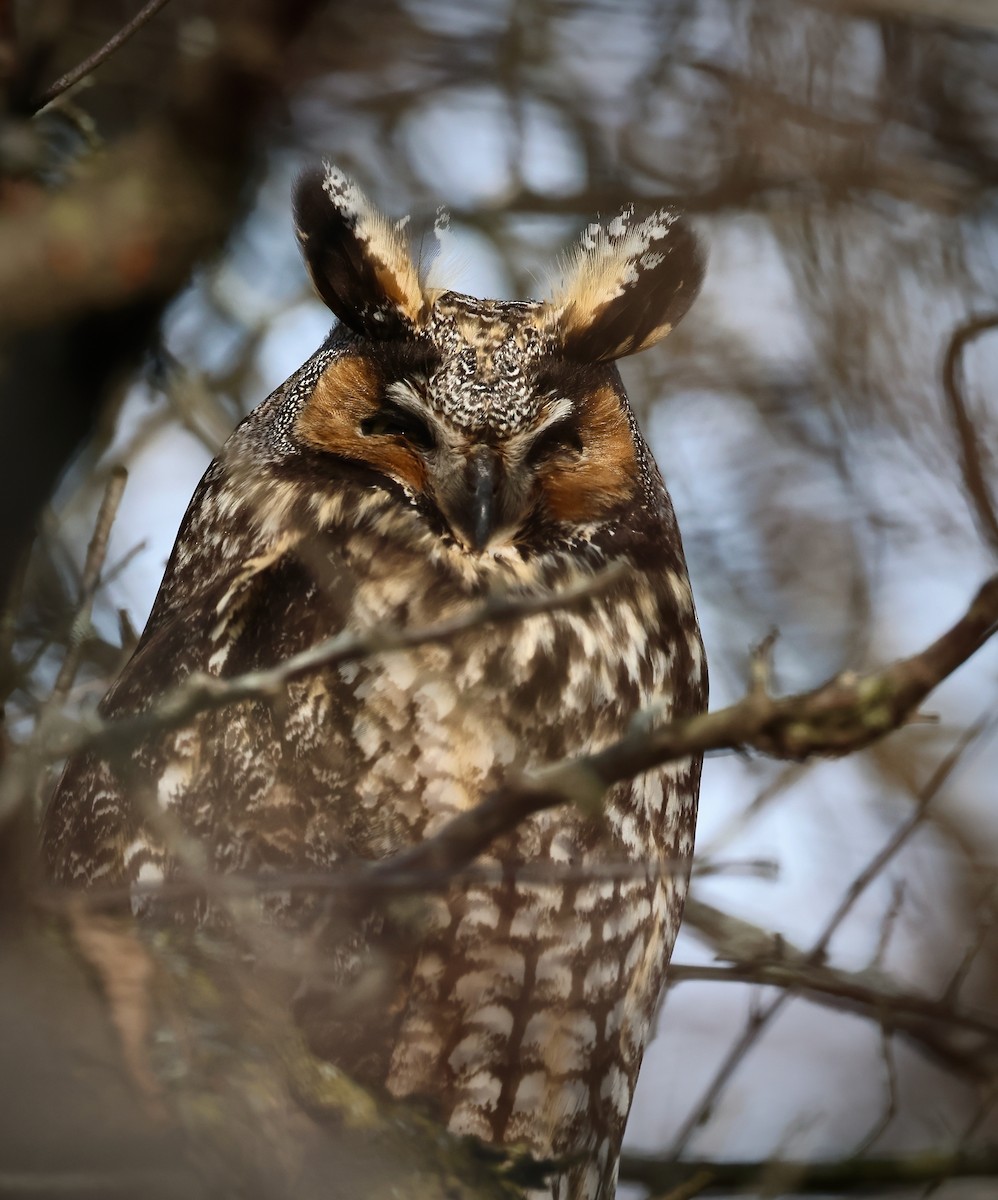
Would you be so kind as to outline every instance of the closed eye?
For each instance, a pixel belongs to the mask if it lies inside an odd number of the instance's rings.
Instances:
[[[360,432],[366,436],[387,436],[401,439],[423,450],[433,449],[435,442],[433,434],[427,423],[413,413],[389,401],[385,401],[380,409],[372,416],[360,422]]]
[[[577,456],[582,454],[584,448],[581,436],[573,418],[570,416],[545,428],[532,444],[526,459],[530,464],[535,465],[559,455]]]

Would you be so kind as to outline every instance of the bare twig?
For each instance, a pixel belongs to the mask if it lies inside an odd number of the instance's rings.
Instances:
[[[928,807],[971,745],[986,730],[994,727],[994,719],[981,719],[965,734],[937,768],[921,791],[915,811],[895,832],[854,879],[804,959],[808,966],[821,966],[832,937],[865,890],[906,843],[925,818]],[[753,1009],[744,1029],[730,1049],[696,1104],[680,1128],[672,1147],[673,1156],[678,1157],[694,1132],[714,1108],[718,1098],[753,1045],[794,994],[789,990],[781,993],[765,1007]]]
[[[445,888],[510,882],[557,885],[665,877],[675,872],[685,874],[689,865],[685,860],[615,860],[568,865],[548,862],[522,863],[515,867],[474,864],[458,872],[385,870],[373,878],[369,862],[343,866],[334,871],[281,871],[262,874],[218,874],[197,865],[195,878],[190,875],[164,882],[138,882],[122,886],[93,887],[82,893],[74,889],[52,889],[35,894],[41,908],[61,912],[70,906],[96,910],[112,909],[136,900],[173,902],[191,899],[206,891],[221,899],[248,900],[274,893],[296,892],[367,899],[428,892]]]
[[[879,968],[885,959],[888,947],[902,909],[905,892],[905,887],[903,881],[897,881],[892,890],[892,896],[890,905],[883,918],[877,944],[871,959],[870,967]]]
[[[904,1036],[938,1061],[974,1080],[989,1074],[989,1066],[980,1059],[981,1042],[998,1048],[998,1025],[974,1013],[897,988],[890,980],[872,972],[851,972],[799,962],[796,955],[807,956],[793,946],[791,961],[738,962],[731,965],[691,965],[675,963],[670,967],[669,980],[672,986],[688,982],[717,983],[747,983],[780,989],[838,1011],[853,1012],[888,1026],[890,1032]],[[963,1030],[976,1036],[976,1044],[954,1038],[946,1029]]]
[[[998,551],[998,517],[982,460],[980,441],[974,423],[968,413],[959,380],[959,369],[963,353],[967,346],[983,334],[998,328],[998,314],[989,314],[973,318],[957,328],[951,337],[945,355],[943,367],[943,385],[958,440],[961,466],[965,485],[980,531],[993,550]]]
[[[455,823],[490,824],[494,808],[508,812],[509,818],[490,837],[512,828],[527,815],[578,797],[581,789],[597,799],[608,787],[665,763],[714,749],[749,748],[778,758],[801,759],[816,755],[839,756],[862,748],[909,721],[926,695],[984,644],[998,628],[998,577],[994,576],[980,590],[967,611],[954,626],[922,652],[865,675],[843,674],[808,692],[777,699],[756,690],[729,708],[651,728],[639,721],[629,734],[598,752],[532,770],[475,809],[455,819]],[[290,681],[318,669],[382,653],[452,640],[456,635],[486,624],[515,620],[568,607],[604,592],[620,579],[623,568],[612,567],[587,580],[553,593],[527,598],[495,597],[457,616],[428,627],[336,635],[274,667],[224,679],[198,673],[188,677],[148,711],[106,721],[93,716],[42,733],[41,753],[52,760],[85,749],[122,750],[153,734],[181,726],[198,713],[243,701],[278,695]],[[440,832],[452,839],[457,830]]]
[[[792,991],[783,991],[763,1007],[757,1000],[758,993],[753,994],[749,1014],[743,1029],[717,1068],[710,1082],[684,1120],[672,1144],[670,1152],[673,1157],[678,1158],[694,1133],[708,1118],[722,1092],[749,1051],[777,1014],[793,996]]]
[[[955,1001],[972,966],[994,928],[996,895],[998,895],[998,880],[992,879],[977,904],[975,928],[965,952],[945,988],[941,998],[944,1003],[951,1004]]]
[[[837,1010],[851,1011],[880,1022],[885,1031],[905,1037],[934,1058],[974,1079],[990,1075],[990,1065],[981,1059],[981,1046],[998,1047],[998,1025],[982,1015],[956,1007],[956,990],[949,986],[938,999],[904,991],[874,963],[860,971],[846,971],[810,961],[810,954],[779,935],[711,906],[692,896],[687,901],[684,917],[685,927],[709,941],[718,956],[730,965],[671,965],[670,984],[689,982],[747,982],[791,991],[807,999]],[[952,1037],[950,1029],[973,1035],[973,1040]]]
[[[785,766],[755,794],[742,810],[724,824],[720,830],[703,846],[698,842],[697,858],[710,857],[722,851],[742,835],[750,823],[775,800],[786,793],[799,782],[809,768],[809,763],[790,763]]]
[[[764,696],[770,695],[772,684],[772,660],[773,652],[778,636],[778,632],[774,627],[754,649],[750,657],[749,672],[750,694]]]
[[[622,1181],[643,1185],[658,1195],[698,1178],[701,1191],[752,1191],[771,1195],[809,1193],[833,1194],[902,1185],[924,1185],[951,1178],[993,1178],[998,1175],[998,1156],[986,1154],[977,1156],[948,1153],[924,1153],[905,1158],[860,1158],[811,1161],[776,1160],[742,1161],[676,1160],[625,1152],[621,1160],[620,1177]]]
[[[170,0],[148,0],[142,9],[128,22],[123,26],[100,48],[49,86],[39,99],[38,108],[51,102],[99,67],[157,13],[167,4]]]
[[[926,818],[929,807],[962,760],[969,748],[987,732],[993,732],[998,721],[989,711],[966,730],[939,764],[919,793],[915,809],[854,879],[814,945],[811,955],[813,961],[819,961],[823,956],[834,934],[865,890],[902,848]]]
[[[110,473],[87,552],[80,585],[77,607],[68,641],[67,650],[48,703],[59,703],[65,699],[78,670],[81,651],[89,632],[94,601],[106,557],[111,532],[127,481],[127,470],[118,465]]]
[[[379,629],[358,635],[347,631],[324,640],[271,668],[260,669],[227,679],[196,673],[165,695],[149,711],[107,721],[94,718],[53,731],[48,738],[41,733],[47,756],[57,758],[84,748],[118,751],[133,746],[151,734],[183,726],[199,713],[251,699],[279,696],[290,682],[317,670],[385,653],[450,641],[463,633],[488,624],[497,624],[569,608],[605,592],[625,577],[628,568],[616,565],[558,591],[520,598],[499,593],[461,613],[429,626],[407,629]]]
[[[728,875],[740,875],[759,879],[774,880],[778,878],[780,872],[779,863],[773,858],[724,859],[698,853],[693,870],[693,878],[700,879],[721,874]]]
[[[886,1025],[881,1027],[881,1053],[885,1069],[886,1099],[881,1115],[853,1151],[855,1158],[865,1154],[879,1139],[897,1115],[898,1107],[898,1078],[891,1031]]]
[[[948,993],[937,999],[900,991],[883,971],[870,966],[860,971],[846,971],[813,961],[813,951],[806,951],[781,936],[690,896],[684,910],[684,926],[708,941],[718,957],[731,966],[690,967],[674,966],[669,973],[672,983],[703,978],[751,981],[778,987],[797,987],[805,994],[815,993],[815,999],[827,998],[834,1007],[888,1013],[895,1027],[914,1030],[909,1017],[919,1022],[942,1020],[998,1041],[998,1023],[955,1007]]]

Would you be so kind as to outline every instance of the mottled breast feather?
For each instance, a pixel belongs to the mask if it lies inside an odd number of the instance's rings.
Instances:
[[[294,203],[298,238],[318,292],[340,321],[319,351],[237,428],[193,496],[140,646],[100,706],[106,718],[154,710],[161,696],[197,670],[225,679],[276,664],[334,634],[426,626],[466,611],[492,592],[529,598],[583,582],[613,563],[626,569],[611,587],[570,608],[472,629],[449,640],[316,669],[289,682],[282,697],[250,698],[151,735],[133,753],[112,760],[85,753],[69,763],[45,819],[45,853],[52,879],[76,887],[182,877],[186,859],[162,829],[181,828],[216,873],[321,869],[388,857],[429,837],[518,771],[603,747],[624,733],[637,712],[659,722],[704,711],[706,667],[678,529],[664,483],[633,418],[614,361],[659,341],[686,311],[702,281],[703,257],[686,221],[669,211],[638,220],[631,211],[587,231],[548,301],[489,302],[425,286],[402,235],[337,168],[324,166],[300,178]],[[687,759],[614,787],[599,815],[565,807],[532,817],[481,856],[482,878],[413,905],[372,910],[326,934],[298,992],[298,1015],[315,1049],[396,1096],[429,1098],[452,1130],[559,1162],[541,1196],[559,1200],[612,1197],[623,1129],[680,919],[692,850],[701,762]],[[312,906],[300,896],[275,895],[266,910],[291,941],[312,936]],[[169,918],[238,926],[216,901],[199,900]],[[145,919],[162,919],[162,906],[135,901]]]

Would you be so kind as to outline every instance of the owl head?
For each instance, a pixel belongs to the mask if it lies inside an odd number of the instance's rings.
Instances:
[[[301,175],[295,190],[295,223],[304,258],[319,294],[339,320],[323,370],[295,419],[293,440],[311,452],[373,473],[441,522],[443,531],[471,556],[545,531],[563,535],[602,522],[640,499],[643,449],[614,362],[652,345],[668,334],[693,301],[703,277],[704,259],[691,228],[676,213],[663,209],[640,221],[628,209],[605,226],[591,225],[563,265],[560,284],[551,299],[524,303],[485,301],[430,287],[422,281],[402,231],[372,207],[358,187],[335,167],[325,165]]]

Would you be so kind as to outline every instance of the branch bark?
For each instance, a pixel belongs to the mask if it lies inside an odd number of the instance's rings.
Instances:
[[[951,336],[943,361],[943,385],[958,441],[960,462],[968,497],[982,535],[994,551],[998,553],[998,517],[988,481],[980,438],[976,427],[967,410],[960,382],[960,368],[965,348],[979,337],[998,328],[998,315],[993,313],[974,318],[959,326]]]
[[[148,0],[142,9],[113,35],[106,43],[71,70],[55,81],[42,95],[41,104],[48,104],[95,70],[124,44],[161,9],[167,4],[170,0]]]
[[[650,728],[647,721],[637,719],[631,732],[603,750],[541,767],[506,785],[475,808],[452,819],[437,834],[403,854],[372,867],[372,875],[393,870],[459,870],[487,848],[490,843],[536,812],[564,803],[597,804],[608,788],[662,764],[714,749],[752,749],[776,758],[801,759],[816,756],[839,756],[859,750],[909,721],[927,695],[969,658],[998,630],[998,575],[983,585],[963,616],[925,651],[866,674],[846,673],[833,678],[812,691],[777,699],[758,684],[737,704],[715,712]]]
[[[717,1191],[749,1191],[768,1195],[858,1192],[895,1185],[926,1185],[958,1178],[995,1178],[998,1174],[998,1157],[991,1155],[957,1155],[944,1152],[919,1154],[906,1158],[861,1158],[808,1161],[778,1159],[751,1161],[670,1160],[624,1152],[621,1163],[620,1180],[643,1185],[657,1194],[670,1193],[683,1187],[689,1196]]]
[[[130,919],[96,918],[81,908],[72,921],[54,918],[0,923],[4,949],[0,981],[0,1010],[4,1031],[4,1070],[0,1074],[0,1196],[191,1200],[237,1195],[252,1200],[293,1195],[301,1200],[378,1200],[395,1195],[417,1200],[523,1200],[516,1178],[530,1166],[485,1153],[447,1131],[419,1108],[369,1093],[330,1064],[311,1056],[294,1024],[287,996],[223,945],[173,929],[146,937]]]
[[[690,896],[684,910],[684,927],[705,938],[728,965],[691,966],[675,963],[670,968],[669,979],[672,986],[687,982],[743,982],[775,987],[800,994],[809,1000],[838,1010],[856,1012],[881,1024],[888,1031],[900,1034],[949,1067],[975,1078],[990,1077],[991,1071],[981,1052],[998,1046],[998,1024],[978,1014],[967,1011],[946,1000],[936,1000],[900,989],[885,972],[875,969],[851,972],[814,962],[812,955],[781,937]]]

